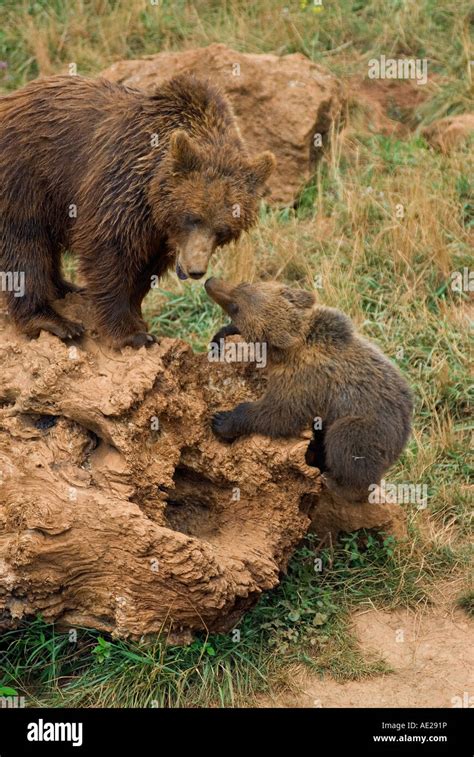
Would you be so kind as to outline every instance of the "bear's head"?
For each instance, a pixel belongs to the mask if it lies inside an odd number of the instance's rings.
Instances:
[[[252,160],[243,155],[240,141],[228,144],[223,141],[203,146],[181,129],[172,132],[168,153],[165,160],[165,196],[157,189],[156,211],[161,214],[164,205],[167,242],[175,259],[177,275],[181,278],[200,278],[206,273],[210,258],[215,249],[238,239],[242,232],[248,229],[256,222],[260,200],[265,190],[265,183],[274,167],[275,159],[271,152],[264,152]]]
[[[277,282],[265,282],[256,284],[242,283],[236,286],[230,285],[216,278],[209,278],[205,284],[206,292],[230,316],[232,323],[247,342],[266,342],[269,348],[280,350],[291,350],[300,346],[306,341],[311,323],[315,304],[315,296],[310,292],[300,289],[293,289]]]

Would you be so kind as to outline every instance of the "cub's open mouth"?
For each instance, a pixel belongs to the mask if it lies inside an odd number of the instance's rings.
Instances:
[[[180,280],[186,280],[188,277],[184,272],[181,267],[178,261],[176,264],[176,274]]]

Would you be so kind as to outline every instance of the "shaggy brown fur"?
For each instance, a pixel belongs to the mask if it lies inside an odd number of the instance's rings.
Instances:
[[[208,294],[231,316],[231,323],[215,335],[213,342],[232,333],[240,333],[247,342],[266,342],[270,375],[266,394],[257,402],[240,404],[234,410],[215,414],[212,423],[215,433],[223,439],[232,440],[242,435],[258,433],[275,437],[296,435],[314,425],[315,418],[321,419],[322,430],[315,430],[306,461],[317,466],[341,493],[355,499],[366,497],[369,485],[379,483],[385,471],[400,455],[409,437],[412,411],[412,398],[408,385],[395,366],[373,345],[355,333],[350,319],[338,310],[316,305],[314,295],[305,291],[292,289],[274,282],[253,285],[244,283],[234,287],[211,278],[205,284]]]
[[[228,103],[212,85],[183,74],[171,80],[151,96],[104,80],[60,76],[34,81],[19,91],[0,99],[0,272],[23,272],[27,278],[24,298],[8,294],[9,313],[22,330],[33,338],[44,328],[63,338],[80,335],[82,327],[58,316],[51,303],[73,289],[61,276],[60,253],[65,248],[75,252],[97,319],[97,328],[117,346],[140,346],[152,341],[141,315],[141,302],[150,287],[151,279],[175,264],[180,278],[203,276],[214,249],[236,239],[256,221],[259,200],[275,160],[270,152],[251,159],[247,156]]]

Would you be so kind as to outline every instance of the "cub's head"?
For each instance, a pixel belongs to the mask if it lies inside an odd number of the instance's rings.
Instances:
[[[181,278],[200,278],[206,273],[210,258],[215,249],[235,240],[256,222],[259,204],[265,188],[265,184],[275,165],[273,153],[265,152],[252,159],[245,158],[240,141],[235,136],[235,143],[216,142],[203,145],[179,128],[171,135],[169,147],[165,160],[165,186],[161,185],[155,188],[156,200],[151,199],[157,213],[163,212],[169,246],[175,257],[177,275]]]
[[[249,342],[266,342],[269,347],[281,350],[290,350],[301,345],[306,341],[311,322],[315,299],[312,293],[299,289],[292,289],[276,282],[268,282],[256,284],[242,283],[235,287],[215,278],[209,278],[205,284],[207,293],[228,315],[245,340]]]

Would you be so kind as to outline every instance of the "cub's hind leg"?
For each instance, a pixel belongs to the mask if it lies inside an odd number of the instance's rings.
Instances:
[[[327,466],[325,450],[325,433],[324,429],[315,429],[313,432],[313,436],[308,446],[305,456],[305,461],[307,465],[318,468],[321,474],[327,470]]]
[[[379,483],[390,462],[384,437],[391,430],[378,428],[372,421],[359,417],[347,416],[336,421],[327,429],[325,437],[325,457],[329,481],[342,496],[352,500],[361,500],[366,499],[369,493],[369,486]]]

